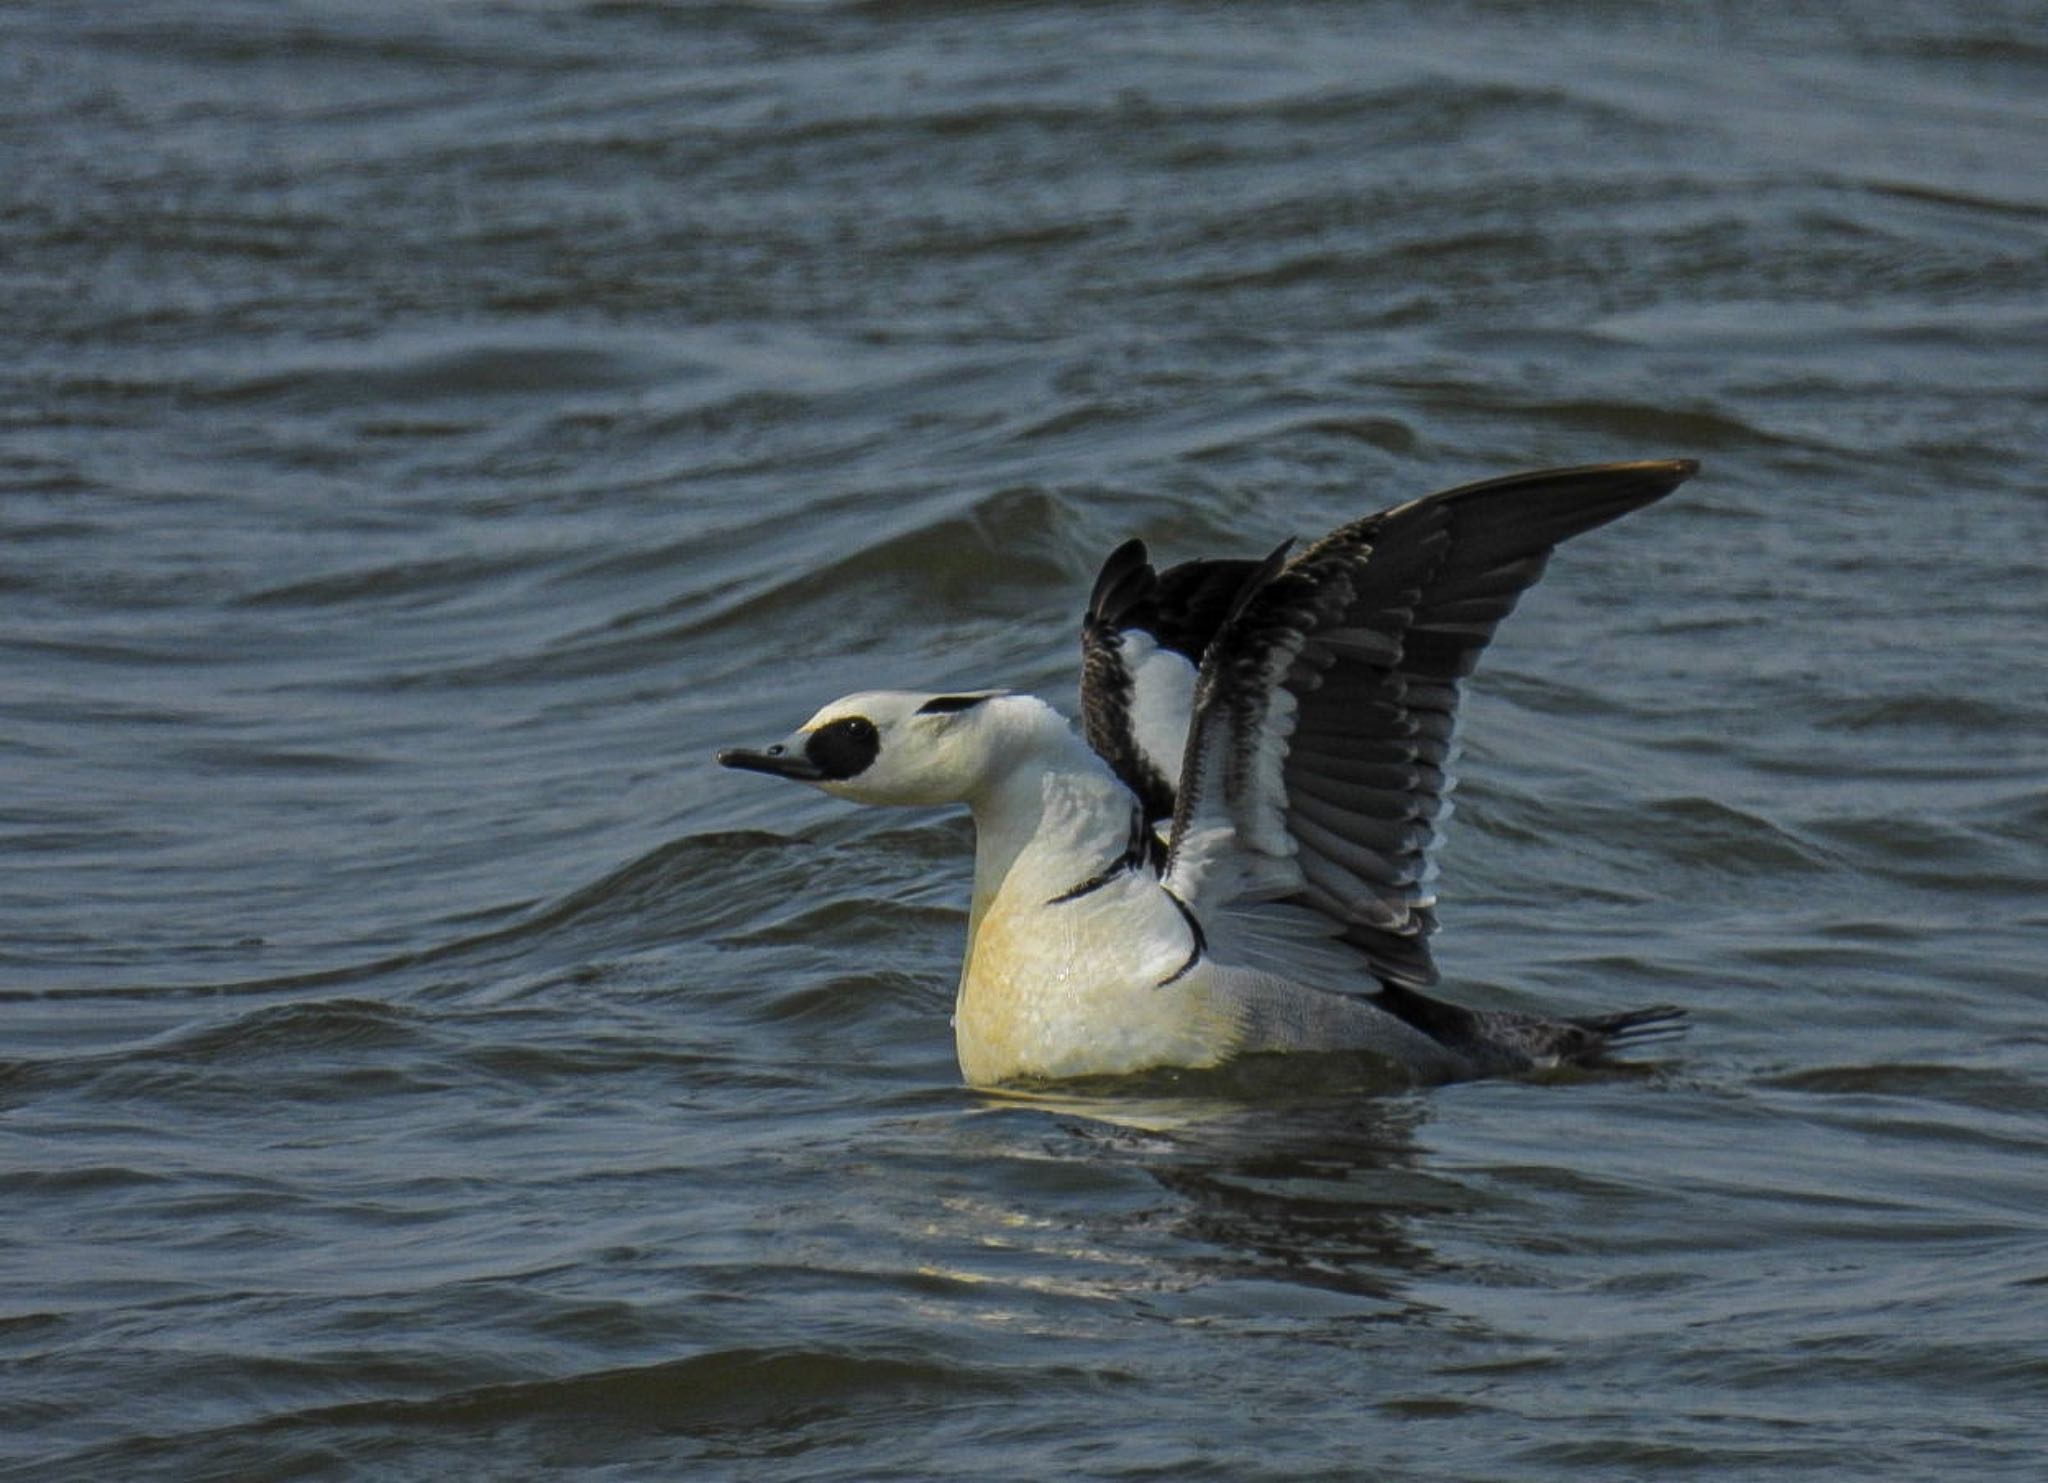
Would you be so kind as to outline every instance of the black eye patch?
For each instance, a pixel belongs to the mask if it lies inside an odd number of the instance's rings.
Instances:
[[[916,714],[940,714],[964,711],[982,703],[991,697],[986,695],[964,696],[942,696],[934,696],[919,707]]]
[[[872,763],[879,750],[879,737],[875,725],[865,717],[851,716],[833,721],[810,734],[804,745],[805,756],[820,770],[820,780],[845,780],[855,777]]]

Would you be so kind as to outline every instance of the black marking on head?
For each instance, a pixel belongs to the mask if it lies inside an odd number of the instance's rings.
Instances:
[[[844,781],[855,777],[871,765],[879,751],[879,735],[874,723],[865,717],[856,715],[839,718],[811,732],[804,745],[805,756],[819,769],[819,781]]]
[[[991,697],[984,695],[948,695],[934,696],[919,707],[916,713],[921,715],[953,713],[967,710],[979,705]]]

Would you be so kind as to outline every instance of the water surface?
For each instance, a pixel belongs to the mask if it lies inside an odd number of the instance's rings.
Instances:
[[[2023,5],[1363,5],[27,4],[0,15],[0,943],[0,1474],[10,1477],[1474,1478],[2035,1478],[2048,1438],[2048,1037],[2043,1030],[2048,210],[2039,16]],[[1323,1066],[1010,1099],[960,1089],[946,1023],[968,892],[963,818],[858,811],[709,765],[715,746],[771,740],[838,692],[889,685],[1073,690],[1076,611],[1102,552],[1134,532],[1167,558],[1261,550],[1432,488],[1525,466],[1695,456],[1707,471],[1670,502],[1571,546],[1505,629],[1472,691],[1438,955],[1465,998],[1583,1012],[1675,999],[1694,1009],[1692,1038],[1640,1071],[1385,1094]]]

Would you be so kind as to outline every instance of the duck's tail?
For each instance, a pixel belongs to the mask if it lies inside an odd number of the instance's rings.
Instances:
[[[1374,1002],[1474,1064],[1482,1073],[1510,1073],[1563,1065],[1599,1064],[1609,1052],[1677,1038],[1686,1032],[1687,1010],[1664,1004],[1606,1015],[1556,1019],[1504,1010],[1477,1010],[1433,998],[1400,984],[1384,983]]]
[[[1671,1005],[1658,1005],[1601,1016],[1576,1017],[1569,1020],[1568,1024],[1601,1037],[1601,1051],[1619,1046],[1631,1049],[1646,1043],[1682,1038],[1689,1030],[1687,1009]]]

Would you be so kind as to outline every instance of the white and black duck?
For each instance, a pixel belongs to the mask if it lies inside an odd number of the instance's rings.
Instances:
[[[1470,1009],[1422,992],[1439,980],[1428,942],[1436,924],[1432,878],[1450,776],[1460,683],[1557,544],[1665,497],[1697,468],[1674,459],[1524,473],[1433,494],[1347,524],[1291,556],[1289,543],[1262,560],[1196,560],[1156,573],[1138,540],[1117,548],[1102,567],[1083,623],[1082,736],[1045,701],[1009,692],[862,692],[829,703],[779,745],[719,752],[722,765],[794,779],[855,803],[970,806],[977,831],[974,889],[954,1022],[960,1068],[973,1085],[1216,1065],[1248,1052],[1363,1051],[1386,1057],[1418,1081],[1440,1081],[1596,1060],[1613,1046],[1677,1030],[1684,1012],[1665,1006],[1581,1019]]]

